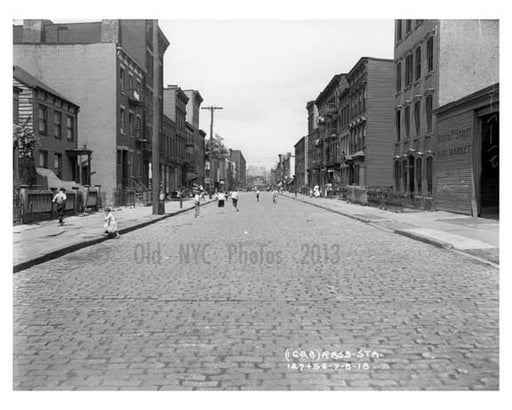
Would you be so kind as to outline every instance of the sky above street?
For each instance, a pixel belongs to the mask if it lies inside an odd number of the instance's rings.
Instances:
[[[164,85],[176,84],[185,89],[198,89],[204,99],[203,106],[213,105],[222,106],[223,110],[215,112],[214,132],[224,137],[227,147],[242,150],[248,164],[270,168],[277,161],[279,153],[293,152],[295,143],[307,133],[306,101],[314,100],[335,74],[348,72],[362,56],[393,58],[394,20],[352,20],[159,20],[159,24],[171,43],[165,54],[164,69]],[[210,111],[201,110],[200,127],[209,135]]]

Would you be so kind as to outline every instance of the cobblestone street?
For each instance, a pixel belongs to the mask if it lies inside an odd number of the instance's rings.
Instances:
[[[499,386],[499,341],[498,270],[460,254],[389,233],[360,222],[281,196],[274,205],[270,193],[264,192],[260,203],[252,193],[241,194],[238,213],[229,202],[224,210],[213,204],[201,208],[201,216],[195,220],[192,210],[124,235],[119,239],[104,242],[14,274],[14,388],[53,390],[362,390],[497,390]]]

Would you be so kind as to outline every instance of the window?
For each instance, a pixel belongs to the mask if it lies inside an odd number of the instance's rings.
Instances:
[[[48,168],[48,152],[43,150],[40,150],[39,153],[39,159],[38,166],[44,168]]]
[[[412,81],[413,71],[413,56],[414,55],[410,54],[406,57],[405,74],[405,85],[406,87],[411,85]]]
[[[142,119],[139,115],[137,118],[137,136],[142,139],[144,139],[144,132]]]
[[[402,191],[401,190],[401,168],[400,163],[399,161],[395,161],[394,164],[394,176],[395,190],[398,192]]]
[[[122,134],[124,134],[126,130],[125,125],[125,110],[124,108],[120,108],[120,130]]]
[[[128,89],[131,93],[133,91],[134,87],[133,79],[133,75],[129,74],[128,81]]]
[[[418,46],[415,51],[415,80],[417,80],[421,78],[421,46]]]
[[[430,37],[427,41],[427,71],[431,73],[434,69],[434,59],[433,55],[434,51],[434,46],[433,37]]]
[[[432,190],[433,170],[433,157],[429,156],[426,160],[426,174],[427,190],[427,194],[428,196],[432,196]]]
[[[396,90],[398,93],[401,89],[401,63],[399,62],[396,66]]]
[[[416,193],[420,195],[422,194],[422,159],[417,157],[416,162],[415,168],[416,174]]]
[[[54,134],[55,138],[62,138],[62,113],[58,111],[54,111]]]
[[[402,192],[407,192],[408,182],[408,162],[409,161],[405,160],[403,161],[402,162],[402,188],[403,186]]]
[[[38,114],[38,121],[39,127],[38,127],[40,135],[41,134],[47,134],[48,111],[47,107],[43,106],[44,105],[39,105]]]
[[[397,110],[395,116],[395,125],[397,141],[398,143],[401,139],[401,110]]]
[[[55,153],[54,156],[54,171],[57,177],[62,178],[62,155],[57,153]]]
[[[417,101],[414,106],[415,126],[416,135],[417,137],[420,136],[420,108],[421,104],[420,101]]]
[[[120,83],[120,90],[121,92],[125,92],[125,72],[124,68],[121,67],[120,70],[120,75],[119,79]]]
[[[402,20],[397,20],[396,25],[396,35],[397,41],[400,41],[402,38]]]
[[[428,133],[432,132],[432,104],[433,98],[431,94],[427,96],[426,101],[425,108],[426,112],[427,130]]]
[[[129,122],[128,127],[130,137],[135,135],[134,130],[134,116],[132,112],[129,113],[128,122]]]
[[[66,120],[67,138],[68,140],[72,141],[74,138],[74,131],[75,133],[74,126],[74,117],[68,115]]]
[[[408,105],[405,110],[405,136],[407,140],[410,136],[410,108]]]
[[[411,32],[412,28],[412,20],[406,20],[406,33],[407,33]]]

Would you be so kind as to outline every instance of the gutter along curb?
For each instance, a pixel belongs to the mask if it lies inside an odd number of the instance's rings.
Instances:
[[[27,269],[31,267],[60,257],[73,252],[102,242],[111,239],[107,236],[101,235],[99,237],[82,241],[56,250],[43,255],[17,264],[13,266],[13,274]],[[118,230],[121,235],[135,230],[140,229],[163,220],[194,209],[194,205],[193,207],[186,208],[167,214],[162,215],[150,220],[134,224]],[[208,205],[214,201],[210,200],[201,206]]]

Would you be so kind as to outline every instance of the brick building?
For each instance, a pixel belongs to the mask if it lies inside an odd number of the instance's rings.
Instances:
[[[239,189],[246,189],[247,185],[246,172],[247,165],[243,153],[239,150],[234,150],[230,149],[230,176],[231,180],[230,187],[232,189],[236,188]]]
[[[320,179],[321,163],[320,150],[318,149],[320,141],[319,137],[318,120],[318,109],[314,100],[307,102],[306,106],[308,122],[308,133],[306,137],[307,143],[307,159],[305,160],[306,172],[306,185],[311,188],[316,185],[320,185]]]
[[[391,144],[393,127],[393,60],[366,57],[362,57],[347,74],[336,74],[315,100],[307,103],[308,117],[307,155],[306,169],[309,187],[316,185],[323,187],[329,186],[335,192],[350,185],[364,189],[370,186],[392,185],[392,175],[388,157],[392,154]]]
[[[340,147],[339,152],[341,156],[341,186],[353,185],[361,187],[388,186],[392,185],[392,173],[388,159],[392,152],[391,146],[393,125],[393,60],[366,57],[362,57],[354,66],[346,76],[349,86],[343,90],[340,96],[340,103],[338,129]]]
[[[153,69],[156,60],[159,67],[159,83],[162,84],[163,56],[169,44],[167,38],[152,20],[104,20],[97,22],[61,24],[55,24],[48,20],[24,20],[23,26],[13,26],[14,63],[72,99],[81,109],[78,130],[80,137],[79,145],[85,145],[95,153],[95,164],[92,184],[101,184],[107,195],[107,202],[111,202],[113,190],[119,189],[149,187],[153,112],[158,109],[162,114],[162,87],[153,91]],[[158,30],[158,55],[154,55],[153,29]],[[158,106],[154,107],[153,92],[158,96]],[[162,131],[162,115],[159,128],[156,132]]]
[[[472,184],[467,183],[472,179],[471,174],[474,170],[467,164],[473,163],[462,155],[449,154],[452,147],[447,145],[446,129],[439,130],[435,113],[437,109],[481,91],[499,82],[499,24],[497,20],[395,20],[395,104],[393,174],[395,191],[411,195],[420,206],[428,204],[438,209],[467,213],[471,213]],[[452,124],[449,132],[471,128],[471,136],[463,137],[470,141],[472,156],[481,156],[481,140],[473,135],[482,135],[481,126],[479,132],[473,134],[473,125],[469,126],[467,122],[458,126]],[[448,151],[448,157],[439,156],[439,149]],[[445,117],[451,109],[439,111]],[[481,117],[475,114],[475,122],[481,121]]]
[[[34,166],[50,170],[60,179],[67,181],[74,181],[78,183],[90,184],[90,151],[82,163],[82,157],[77,149],[77,129],[79,106],[20,67],[15,66],[13,72],[14,85],[17,90],[14,109],[15,123],[23,124],[32,131],[37,141],[33,154]],[[44,177],[40,176],[37,180],[39,184],[45,185]]]
[[[318,111],[319,138],[316,144],[320,152],[320,158],[321,164],[319,185],[323,186],[326,184],[339,184],[341,180],[341,160],[339,138],[339,125],[340,95],[348,86],[345,74],[336,74],[318,96],[315,101]]]
[[[200,129],[199,120],[199,114],[200,106],[203,101],[203,99],[198,90],[183,90],[189,99],[186,108],[186,120],[190,130],[190,142],[191,148],[189,176],[189,183],[194,183],[198,185],[204,185],[205,151],[205,139],[206,133]]]
[[[171,132],[170,155],[169,162],[165,163],[162,171],[164,176],[166,189],[171,192],[188,186],[188,176],[190,164],[190,154],[187,150],[187,146],[190,146],[190,128],[187,132],[186,109],[189,98],[181,88],[176,85],[168,85],[163,91],[164,102],[163,107],[164,114],[171,122],[172,128]]]
[[[306,186],[306,143],[307,137],[303,137],[294,145],[295,153],[295,167],[294,171],[295,179],[295,186],[299,191]]]

